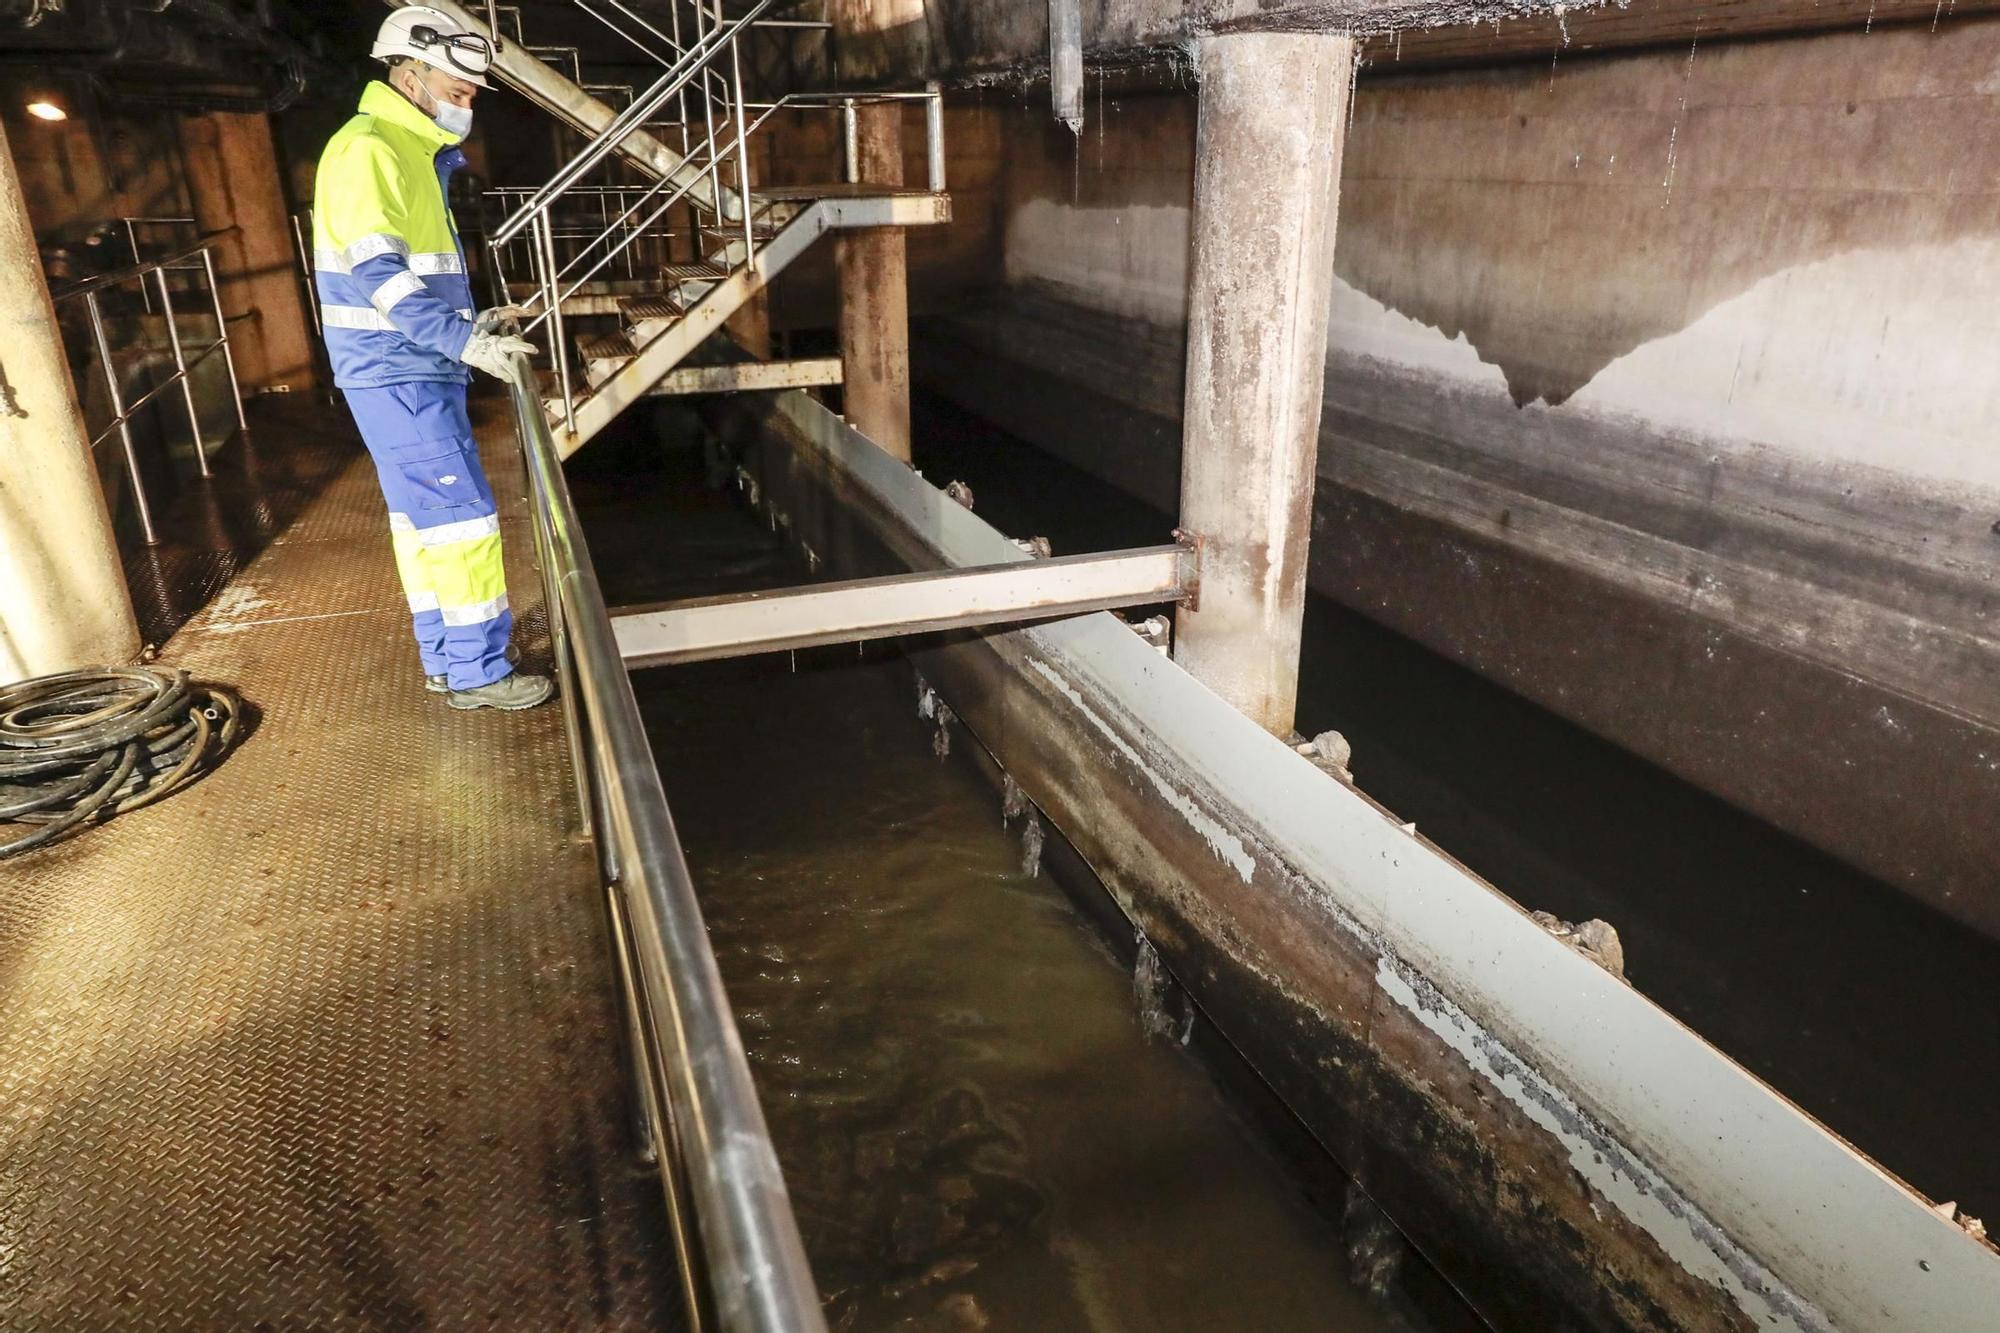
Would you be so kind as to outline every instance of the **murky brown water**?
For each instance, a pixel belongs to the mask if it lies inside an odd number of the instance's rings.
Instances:
[[[1142,1028],[1129,975],[1047,875],[1024,875],[1019,837],[1003,828],[997,796],[962,760],[936,757],[905,665],[821,649],[792,672],[785,657],[651,671],[634,678],[818,1279],[839,1329],[1380,1330],[1406,1327],[1349,1286],[1336,1226],[1306,1202],[1295,1175],[1235,1113],[1188,1053]],[[722,501],[698,498],[685,469],[636,487],[629,471],[601,488],[580,480],[593,543],[614,603],[793,580],[767,534]]]
[[[960,763],[938,760],[917,720],[906,668],[888,664],[801,670],[691,669],[648,692],[656,748],[820,1282],[843,1326],[1047,1329],[1378,1329],[1390,1326],[1346,1285],[1339,1241],[1185,1053],[1145,1034],[1135,1010],[1132,983],[1053,883],[1022,875],[1020,842],[1003,829],[995,795]]]

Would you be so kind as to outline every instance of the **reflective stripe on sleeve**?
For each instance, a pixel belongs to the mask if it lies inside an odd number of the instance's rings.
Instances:
[[[427,253],[419,252],[408,255],[410,270],[415,273],[428,275],[461,274],[465,271],[461,256],[455,252],[445,252]]]
[[[403,271],[379,285],[370,296],[371,304],[386,317],[397,304],[410,296],[426,290],[421,276],[411,271]]]
[[[322,323],[324,327],[357,330],[377,330],[396,331],[394,326],[378,309],[331,305],[322,305],[321,310]]]
[[[350,274],[356,265],[379,254],[399,253],[405,256],[411,272],[428,275],[462,274],[466,271],[461,256],[455,252],[411,252],[400,241],[392,245],[352,259],[346,253],[324,248],[316,248],[314,252],[314,268],[316,272]],[[368,240],[390,240],[394,238],[368,238]]]
[[[384,233],[377,233],[364,236],[347,245],[341,253],[348,271],[369,259],[380,255],[393,253],[407,257],[411,252],[409,244],[400,237]]]

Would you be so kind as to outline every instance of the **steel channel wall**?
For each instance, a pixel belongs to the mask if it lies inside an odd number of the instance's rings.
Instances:
[[[911,640],[909,654],[964,722],[1078,850],[1205,1012],[1336,1158],[1482,1312],[1504,1327],[1683,1330],[1758,1329],[1989,1330],[2000,1307],[2000,1256],[1647,999],[1540,928],[1516,905],[1358,792],[1332,779],[1232,709],[1106,613],[1026,628]],[[877,448],[807,395],[793,391],[757,406],[720,408],[778,524],[844,577],[1027,559],[1010,540]]]

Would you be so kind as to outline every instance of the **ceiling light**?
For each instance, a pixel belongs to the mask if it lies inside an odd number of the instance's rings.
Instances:
[[[60,122],[68,119],[68,113],[59,105],[44,98],[28,102],[25,109],[31,115],[48,122]]]

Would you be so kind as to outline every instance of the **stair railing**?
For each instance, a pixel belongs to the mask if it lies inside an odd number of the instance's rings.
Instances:
[[[798,0],[758,0],[738,18],[728,18],[719,0],[673,0],[662,15],[643,15],[625,0],[571,0],[573,4],[664,69],[545,183],[526,194],[485,240],[499,291],[510,294],[503,262],[512,245],[525,242],[533,281],[522,311],[527,334],[548,328],[564,426],[574,433],[577,397],[563,306],[623,256],[627,277],[634,276],[630,249],[642,238],[670,235],[659,224],[683,201],[689,207],[697,257],[705,251],[704,234],[721,239],[720,266],[732,270],[755,262],[759,247],[758,223],[769,208],[754,192],[749,150],[752,136],[783,109],[839,110],[846,120],[842,177],[856,182],[854,111],[861,102],[925,100],[929,190],[944,190],[942,97],[935,83],[922,93],[788,93],[775,101],[750,103],[744,92],[743,45],[761,27],[826,28],[822,20],[766,18],[773,9]],[[604,205],[611,187],[584,185],[585,179],[642,128],[658,128],[658,113],[671,105],[678,115],[680,163],[647,186],[618,186],[619,212],[614,219]],[[557,222],[557,209],[589,196],[599,205],[601,227],[576,229]],[[516,43],[529,52],[518,6],[489,4],[488,24],[497,34],[502,18],[512,15]],[[523,192],[509,191],[492,197],[511,203]],[[703,213],[713,216],[713,228],[702,227]],[[696,189],[706,180],[707,199]]]
[[[487,236],[490,255],[531,229],[536,291],[527,304],[530,330],[549,324],[565,425],[574,429],[575,390],[561,305],[651,229],[707,175],[718,222],[733,210],[742,227],[742,263],[754,258],[756,241],[741,56],[741,43],[778,0],[760,0],[736,20],[698,4],[695,40],[685,46],[641,19],[642,26],[668,42],[674,53],[662,74],[615,115],[610,123]],[[702,102],[706,125],[700,155],[684,154],[682,166],[654,183],[565,263],[558,262],[553,208],[673,98],[684,106],[691,85]],[[722,166],[734,161],[735,207],[729,211],[722,183]],[[586,0],[577,0],[578,7],[608,23]],[[643,51],[646,46],[611,24]],[[632,221],[643,210],[649,210],[642,221]],[[569,278],[581,266],[581,277]]]
[[[729,88],[741,127],[741,68],[736,49],[749,24],[775,4],[777,0],[760,0],[740,18],[719,22],[677,58],[659,78],[613,118],[611,122],[538,190],[535,196],[496,229],[492,240],[503,244],[546,213],[551,204],[615,151],[670,99],[723,60],[729,61]]]

